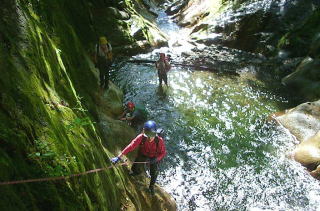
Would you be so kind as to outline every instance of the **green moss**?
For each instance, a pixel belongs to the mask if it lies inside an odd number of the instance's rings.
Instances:
[[[313,42],[312,42],[315,38],[320,32],[320,27],[318,23],[320,18],[320,10],[318,9],[313,12],[313,13],[306,21],[306,22],[302,24],[298,27],[284,35],[279,41],[278,44],[278,48],[290,50],[292,52],[292,56],[304,56],[308,54],[310,50],[313,46]]]
[[[18,0],[19,10],[14,2],[8,3],[7,20],[0,25],[0,66],[1,70],[0,91],[0,181],[6,181],[67,175],[110,166],[110,157],[114,155],[119,148],[124,146],[135,132],[125,124],[116,120],[122,111],[122,92],[112,84],[108,92],[104,95],[98,92],[98,74],[92,63],[88,53],[96,41],[97,36],[93,21],[93,6],[103,5],[105,1],[74,1],[68,0],[54,1]],[[136,206],[141,207],[138,193],[126,187],[135,188],[124,174],[124,169],[119,167],[75,178],[53,182],[29,183],[0,187],[0,207],[8,210],[120,210],[121,204],[129,199],[137,201]],[[128,24],[112,17],[107,17],[106,21],[112,23],[115,28],[114,33],[130,44],[134,41],[129,34]],[[134,4],[130,1],[125,1],[127,5]]]
[[[21,1],[21,9],[24,19],[24,27],[23,42],[10,42],[12,54],[2,55],[8,62],[1,65],[2,79],[1,77],[0,128],[1,153],[0,160],[0,175],[1,181],[15,180],[67,175],[110,165],[109,158],[111,154],[103,148],[93,117],[98,111],[92,96],[97,88],[97,79],[91,64],[82,45],[85,35],[79,35],[83,23],[72,22],[74,14],[68,14],[63,7],[68,1],[52,4],[48,1],[37,3],[33,2],[27,6]],[[56,210],[95,210],[99,209],[108,210],[119,210],[123,198],[117,187],[124,184],[117,182],[117,175],[122,173],[115,171],[105,171],[105,172],[67,181],[34,183],[3,187],[0,191],[2,196],[0,207],[10,210],[43,210],[47,209]],[[5,52],[6,46],[1,46],[1,52]],[[39,14],[40,8],[45,10]],[[7,32],[8,37],[12,32]]]

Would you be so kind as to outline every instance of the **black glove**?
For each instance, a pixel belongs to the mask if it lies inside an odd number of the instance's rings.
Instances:
[[[152,164],[156,164],[158,162],[157,158],[150,158],[149,163]]]

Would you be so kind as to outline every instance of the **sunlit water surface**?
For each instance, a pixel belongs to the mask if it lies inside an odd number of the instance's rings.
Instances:
[[[158,183],[175,198],[180,210],[255,210],[259,209],[280,210],[319,210],[320,205],[319,201],[320,191],[319,183],[309,176],[300,165],[292,161],[286,156],[295,144],[285,130],[267,121],[268,115],[284,107],[288,103],[286,99],[274,94],[263,87],[256,86],[252,88],[252,81],[245,78],[235,76],[231,77],[208,72],[174,69],[169,72],[169,87],[159,88],[155,67],[148,65],[137,65],[127,64],[121,67],[116,74],[117,82],[126,94],[126,99],[145,105],[150,115],[149,119],[153,119],[165,130],[166,140],[166,145],[168,153],[162,165]]]
[[[269,115],[285,108],[289,107],[290,100],[278,93],[273,93],[261,82],[251,77],[233,76],[201,71],[193,71],[175,67],[168,73],[169,87],[159,88],[156,70],[153,65],[147,64],[138,65],[127,63],[117,66],[114,77],[116,82],[125,92],[125,101],[130,100],[145,105],[150,115],[149,119],[155,120],[159,126],[165,130],[166,145],[168,153],[162,164],[158,182],[161,186],[175,198],[179,210],[207,211],[212,210],[320,210],[320,191],[319,182],[310,177],[308,173],[298,164],[288,158],[287,154],[296,144],[284,129],[267,120]],[[156,60],[155,53],[140,55],[140,57]],[[167,23],[164,16],[160,16],[159,23]],[[178,29],[169,24],[168,31]]]

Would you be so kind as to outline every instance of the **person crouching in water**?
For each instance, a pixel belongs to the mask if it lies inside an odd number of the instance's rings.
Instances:
[[[159,85],[160,87],[162,84],[162,82],[163,80],[167,87],[168,86],[167,77],[167,72],[171,69],[171,65],[170,64],[166,58],[165,54],[164,53],[160,53],[160,57],[158,61],[156,61],[155,66],[156,67],[158,71]]]
[[[121,115],[119,119],[125,121],[127,121],[129,125],[131,125],[134,127],[138,128],[139,125],[140,129],[139,132],[141,129],[140,125],[142,125],[147,119],[148,113],[143,105],[135,105],[133,102],[129,101],[126,105],[126,107]]]
[[[150,163],[150,172],[151,178],[149,186],[149,190],[151,194],[154,194],[154,187],[158,174],[158,164],[163,158],[166,154],[166,150],[163,138],[157,135],[156,130],[157,132],[157,127],[155,122],[149,119],[144,125],[142,133],[132,140],[131,142],[118,156],[111,159],[111,162],[115,164],[120,161],[122,156],[130,152],[139,147],[139,151],[136,158],[134,162],[145,162],[146,161]],[[137,163],[134,163],[132,166],[130,175],[138,175],[141,171],[141,164]]]

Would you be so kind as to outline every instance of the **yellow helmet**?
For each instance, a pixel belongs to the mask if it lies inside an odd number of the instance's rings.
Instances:
[[[108,42],[105,36],[103,36],[99,38],[99,43],[102,45],[109,43]]]

